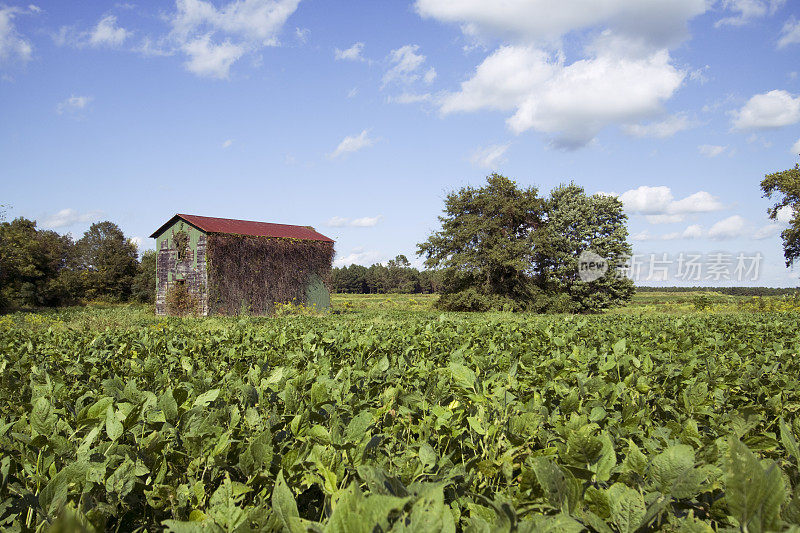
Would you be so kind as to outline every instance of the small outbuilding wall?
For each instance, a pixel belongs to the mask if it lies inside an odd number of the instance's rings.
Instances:
[[[233,315],[245,312],[259,315],[272,313],[276,303],[290,303],[307,305],[326,310],[330,305],[329,287],[331,266],[334,254],[334,241],[305,226],[295,226],[186,215],[176,215],[151,236],[156,239],[157,259],[156,315],[170,314],[168,303],[170,292],[181,284],[196,304],[195,312],[199,315]]]

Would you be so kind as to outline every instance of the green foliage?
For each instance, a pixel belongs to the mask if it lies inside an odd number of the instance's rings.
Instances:
[[[131,292],[131,297],[133,300],[145,303],[154,303],[155,299],[156,285],[156,266],[157,254],[155,250],[148,250],[143,253],[140,261],[137,267],[136,274],[132,281]]]
[[[60,304],[70,298],[70,287],[63,275],[66,271],[71,255],[72,242],[69,236],[61,236],[52,231],[38,230],[35,222],[24,218],[18,218],[10,222],[0,222],[0,310],[10,307],[34,307]]]
[[[418,253],[426,257],[425,266],[437,270],[440,275],[442,297],[438,307],[448,310],[527,310],[541,312],[596,312],[630,300],[634,291],[633,282],[617,273],[632,249],[627,242],[626,216],[618,199],[601,195],[587,196],[583,189],[573,184],[561,186],[553,190],[549,198],[541,198],[535,188],[518,189],[516,182],[493,173],[482,188],[465,187],[448,195],[445,200],[444,216],[438,217],[443,227],[418,246]],[[579,256],[588,250],[607,260],[608,270],[599,279],[584,281],[578,277]]]
[[[789,223],[789,227],[782,231],[781,235],[783,243],[786,266],[791,266],[800,256],[800,164],[796,164],[794,168],[766,175],[760,185],[764,197],[771,198],[776,194],[777,200],[775,205],[768,209],[768,214],[771,219],[777,219],[778,211],[786,207],[791,207],[792,217]]]
[[[126,238],[120,228],[109,220],[93,224],[75,244],[79,261],[79,267],[85,274],[85,296],[89,298],[107,298],[119,300],[127,300],[131,294],[132,283],[137,271],[137,248],[135,244]]]
[[[563,316],[436,314],[397,315],[390,320],[356,314],[196,320],[120,314],[117,307],[110,321],[80,322],[68,313],[5,315],[0,324],[0,530],[77,531],[499,531],[604,532],[693,531],[787,531],[800,524],[800,478],[797,437],[800,426],[800,361],[795,357],[800,331],[796,314],[698,314],[687,316]]]

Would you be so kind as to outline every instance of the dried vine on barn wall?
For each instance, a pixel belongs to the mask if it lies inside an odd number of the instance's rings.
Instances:
[[[209,234],[208,242],[209,312],[213,314],[235,314],[245,307],[253,314],[270,314],[276,302],[306,301],[306,288],[311,278],[316,273],[328,287],[334,253],[333,243],[327,242],[279,238],[255,237],[224,234]]]

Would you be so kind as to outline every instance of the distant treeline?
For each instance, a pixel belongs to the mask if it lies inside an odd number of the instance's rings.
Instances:
[[[385,265],[375,264],[369,267],[354,265],[333,268],[331,274],[331,291],[337,293],[352,293],[361,294],[384,293],[436,293],[439,288],[438,277],[436,273],[429,271],[421,271],[412,267],[405,255],[399,255]]]
[[[716,292],[727,295],[736,296],[771,296],[792,295],[798,293],[798,288],[749,287],[682,287],[676,286],[666,287],[644,286],[637,286],[636,290],[641,293],[650,292]]]
[[[60,235],[54,231],[38,229],[35,222],[21,217],[9,222],[0,222],[0,310],[56,306],[90,299],[153,302],[155,289],[155,251],[144,252],[140,262],[136,244],[126,237],[117,225],[108,221],[95,223],[75,242],[70,235]]]

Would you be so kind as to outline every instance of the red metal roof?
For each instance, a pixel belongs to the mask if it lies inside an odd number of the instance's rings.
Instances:
[[[328,242],[334,242],[333,240],[315,231],[311,227],[241,220],[218,218],[184,214],[177,214],[149,237],[155,238],[163,232],[168,227],[173,224],[176,218],[182,219],[199,229],[207,233],[218,233],[268,237],[287,238]]]

